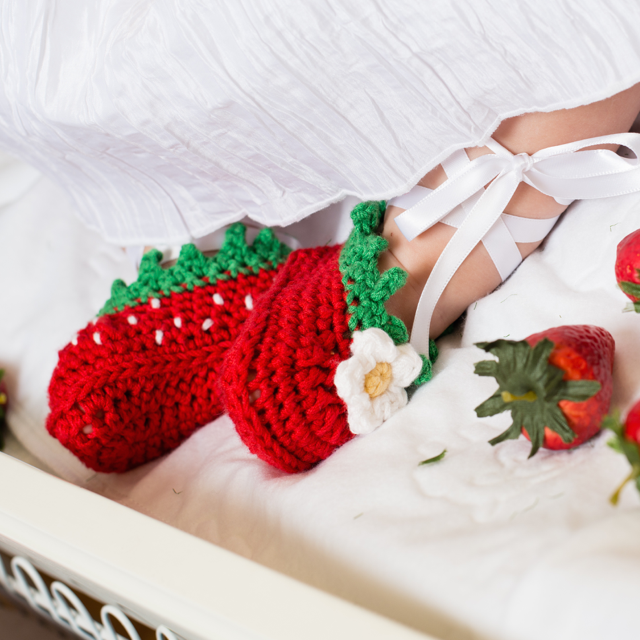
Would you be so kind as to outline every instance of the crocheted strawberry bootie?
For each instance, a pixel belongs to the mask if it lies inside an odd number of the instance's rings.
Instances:
[[[436,343],[430,342],[430,360],[417,354],[408,343],[408,332],[403,322],[387,313],[383,303],[406,282],[407,273],[397,267],[380,274],[377,267],[378,255],[387,248],[387,241],[375,233],[384,213],[384,203],[370,202],[358,205],[351,214],[355,227],[346,245],[295,250],[259,303],[225,358],[220,383],[225,406],[241,438],[252,452],[270,464],[286,472],[305,471],[327,457],[356,434],[370,432],[407,402],[406,386],[424,383],[432,377],[431,366],[437,355]]]
[[[100,312],[98,319],[79,332],[76,339],[62,350],[49,387],[50,411],[46,428],[88,467],[101,472],[122,472],[160,456],[176,447],[196,429],[220,415],[223,411],[216,385],[223,356],[238,334],[254,305],[270,286],[290,250],[276,239],[270,229],[262,230],[251,247],[246,244],[244,225],[234,224],[227,231],[223,246],[214,257],[206,257],[192,245],[184,245],[176,265],[167,269],[160,267],[161,253],[155,249],[144,256],[137,281],[128,287],[120,280],[114,282],[111,297]]]

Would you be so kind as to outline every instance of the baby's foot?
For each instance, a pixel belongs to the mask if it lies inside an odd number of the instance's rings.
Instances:
[[[244,225],[236,224],[227,229],[225,242],[214,258],[207,258],[191,244],[183,248],[176,266],[163,269],[159,267],[160,251],[150,252],[143,258],[137,281],[128,286],[120,280],[113,284],[112,294],[97,319],[80,332],[74,341],[62,350],[49,387],[50,413],[47,422],[48,431],[76,455],[87,467],[102,472],[121,472],[158,457],[171,450],[198,428],[216,418],[223,410],[217,387],[222,360],[260,297],[269,289],[290,251],[267,229],[259,233],[251,246],[246,242]]]
[[[388,312],[399,317],[411,332],[415,313],[421,293],[437,260],[457,229],[442,223],[437,223],[410,242],[404,236],[397,227],[394,219],[405,210],[396,206],[388,206],[381,235],[389,241],[389,249],[380,256],[379,267],[381,272],[397,265],[408,272],[407,284],[390,298],[386,306]],[[483,244],[479,243],[462,264],[447,286],[439,300],[431,320],[430,337],[435,338],[460,316],[469,305],[494,290],[501,282],[501,276]],[[522,182],[505,209],[505,213],[526,218],[554,218],[564,211],[567,207]],[[441,166],[437,166],[420,181],[420,186],[435,189],[448,178]],[[516,243],[523,259],[531,253],[541,242]],[[492,152],[487,147],[466,149],[470,160]]]
[[[513,154],[526,153],[530,155],[545,148],[616,133],[629,131],[640,109],[640,83],[607,99],[575,108],[545,113],[529,113],[505,120],[494,133],[493,138]],[[411,329],[415,312],[421,292],[439,256],[456,230],[442,223],[437,223],[410,242],[403,236],[394,220],[404,210],[390,205],[386,213],[382,234],[389,242],[389,249],[380,256],[379,267],[381,272],[393,266],[399,266],[409,273],[406,285],[387,302],[387,311],[399,317]],[[484,245],[480,242],[469,255],[448,284],[435,309],[430,328],[430,337],[437,337],[474,301],[488,294],[500,284],[501,278]],[[519,217],[544,219],[553,218],[562,213],[566,207],[528,185],[521,182],[503,212]],[[443,167],[439,166],[424,176],[419,185],[434,189],[447,180]],[[539,244],[539,242],[516,243],[521,255],[526,258]],[[466,149],[470,160],[492,152],[486,147]],[[590,148],[616,149],[616,145],[598,145]]]

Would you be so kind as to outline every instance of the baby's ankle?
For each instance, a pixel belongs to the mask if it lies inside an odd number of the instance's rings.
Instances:
[[[442,223],[437,223],[409,242],[397,227],[394,219],[405,210],[394,206],[388,206],[381,235],[389,242],[388,250],[379,257],[379,268],[381,272],[395,266],[401,267],[408,273],[407,284],[393,296],[389,300],[385,306],[389,313],[400,318],[411,332],[414,317],[421,293],[440,255],[455,232],[455,228]],[[469,305],[493,291],[502,282],[502,278],[483,243],[479,243],[462,264],[444,291],[434,311],[430,333],[432,338],[437,337],[466,310]],[[518,217],[543,219],[558,217],[567,207],[522,182],[503,212]],[[418,185],[430,189],[436,189],[449,178],[441,165],[424,176]],[[470,161],[493,152],[488,147],[473,147],[465,150]],[[523,259],[539,246],[540,241],[515,244]]]

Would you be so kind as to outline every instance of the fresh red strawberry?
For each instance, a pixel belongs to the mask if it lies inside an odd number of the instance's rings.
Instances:
[[[631,466],[631,470],[629,474],[623,481],[611,497],[610,500],[612,504],[616,505],[619,499],[620,494],[625,485],[631,481],[635,481],[638,491],[640,491],[640,400],[631,409],[627,415],[624,425],[621,424],[617,415],[613,416],[607,416],[603,422],[603,427],[612,430],[615,434],[613,439],[608,443],[614,450],[625,455]]]
[[[626,236],[617,246],[617,254],[615,266],[615,273],[617,282],[624,293],[633,301],[636,312],[640,312],[640,229]]]
[[[550,449],[566,449],[575,447],[594,436],[600,429],[602,420],[609,408],[612,390],[612,372],[615,341],[608,332],[599,327],[588,325],[571,325],[553,328],[530,336],[520,342],[504,340],[476,344],[482,349],[496,356],[500,359],[475,363],[475,371],[478,375],[495,377],[499,385],[498,391],[474,410],[480,418],[511,410],[513,423],[506,431],[489,442],[494,445],[504,440],[518,438],[521,432],[532,441],[531,458],[541,446]]]
[[[0,368],[0,427],[4,424],[8,402],[7,389],[5,381],[2,379],[4,375],[4,370]]]
[[[0,369],[0,421],[4,418],[6,409],[8,401],[7,396],[7,389],[5,381],[3,379],[4,373],[5,373],[3,369]]]
[[[195,430],[219,416],[223,410],[217,386],[222,360],[253,308],[253,304],[270,286],[290,251],[267,228],[261,231],[251,247],[246,244],[244,225],[232,225],[227,232],[223,246],[214,257],[206,257],[192,245],[184,245],[177,263],[166,270],[160,266],[161,252],[150,252],[143,259],[137,281],[127,287],[121,280],[114,283],[111,297],[102,310],[98,319],[79,332],[75,340],[62,350],[49,387],[50,413],[47,420],[47,430],[90,468],[102,472],[122,472],[160,456],[176,447]]]

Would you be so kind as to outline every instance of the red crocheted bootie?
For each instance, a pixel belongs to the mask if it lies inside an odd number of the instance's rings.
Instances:
[[[120,280],[114,282],[110,299],[102,309],[97,320],[78,333],[76,339],[62,350],[49,387],[50,411],[47,422],[48,431],[90,468],[102,472],[122,472],[155,458],[176,447],[196,429],[221,415],[222,409],[216,385],[223,356],[236,337],[255,304],[269,287],[290,251],[267,228],[261,231],[251,247],[246,244],[244,225],[234,224],[227,231],[222,249],[213,257],[206,257],[192,245],[184,245],[176,265],[167,269],[160,267],[161,253],[155,250],[144,256],[137,281],[128,287]]]
[[[431,366],[437,355],[436,343],[430,342],[430,359],[419,355],[408,343],[408,332],[403,322],[387,313],[383,303],[405,283],[407,275],[402,269],[393,268],[380,275],[377,265],[379,254],[387,248],[387,241],[375,232],[382,220],[385,203],[371,202],[358,205],[351,214],[355,227],[345,245],[294,251],[259,303],[225,358],[220,383],[225,406],[241,437],[252,453],[285,472],[297,472],[309,469],[357,434],[371,431],[407,402],[406,388],[413,384],[421,384],[432,378]]]

